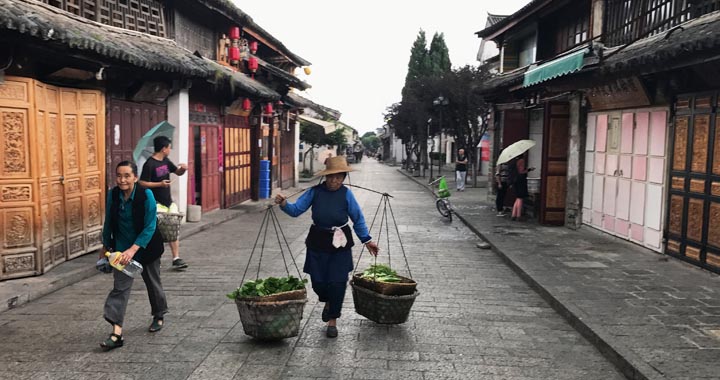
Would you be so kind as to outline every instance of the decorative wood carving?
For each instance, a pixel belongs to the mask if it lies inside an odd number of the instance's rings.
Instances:
[[[32,243],[32,228],[31,211],[16,211],[14,212],[6,212],[5,217],[5,247],[17,247],[27,245]]]
[[[101,224],[101,215],[100,217],[101,210],[100,199],[99,195],[88,199],[88,216],[87,225],[88,227],[97,226]]]
[[[667,247],[668,250],[679,254],[680,252],[680,242],[673,240],[668,240]]]
[[[687,237],[694,240],[698,242],[702,241],[702,232],[704,215],[703,208],[704,202],[700,199],[694,199],[689,199],[688,208],[687,219],[688,217],[687,226]]]
[[[75,255],[73,254],[83,253],[85,249],[84,238],[86,238],[82,235],[78,236],[70,239],[68,244],[69,246],[69,255]]]
[[[56,114],[51,114],[48,118],[48,130],[50,138],[51,167],[53,175],[58,175],[62,173],[60,147],[61,141],[60,137],[60,133],[57,122],[58,118]]]
[[[691,179],[690,182],[690,190],[691,192],[700,193],[704,193],[705,189],[705,181],[703,180],[695,179]]]
[[[23,254],[17,255],[7,256],[3,257],[3,274],[9,274],[30,271],[34,270],[35,262],[33,254]]]
[[[61,243],[57,244],[53,247],[53,251],[54,261],[58,262],[59,261],[63,261],[66,257],[67,256],[66,247],[64,241]]]
[[[16,82],[8,80],[4,83],[0,85],[0,99],[7,100],[12,100],[25,102],[28,101],[28,96],[27,85],[22,82]]]
[[[2,126],[4,138],[4,174],[23,174],[27,172],[26,135],[26,130],[27,120],[25,112],[17,112],[4,110],[2,113]]]
[[[30,185],[7,185],[2,187],[1,194],[1,198],[3,202],[14,202],[31,201],[31,189]]]
[[[54,183],[50,186],[52,186],[52,197],[57,197],[55,198],[63,197],[63,186],[59,183]]]
[[[49,205],[43,205],[41,209],[42,221],[42,237],[43,241],[51,241],[52,239],[50,228],[50,210]]]
[[[97,153],[96,130],[96,122],[94,118],[85,117],[85,124],[86,141],[87,147],[86,146],[87,161],[87,166],[93,168],[97,167]]]
[[[710,205],[708,221],[708,243],[720,249],[720,203],[715,202],[711,202]]]
[[[73,116],[65,116],[65,125],[66,139],[64,143],[66,149],[65,152],[65,157],[68,169],[76,169],[72,171],[77,173],[78,165],[78,160],[77,143],[76,145],[77,137],[77,119]]]
[[[48,176],[47,167],[47,158],[46,135],[46,116],[45,112],[39,111],[37,117],[36,127],[37,137],[35,141],[37,145],[38,149],[37,160],[38,160],[40,175],[43,176]]]
[[[53,238],[59,238],[65,235],[64,221],[64,217],[62,205],[59,201],[53,204],[52,222],[53,224]]]
[[[669,218],[669,231],[674,234],[678,235],[682,235],[682,220],[684,207],[683,202],[683,197],[674,194],[671,198]]]
[[[675,132],[673,163],[673,169],[676,170],[683,171],[686,169],[687,147],[687,143],[688,125],[689,121],[688,117],[677,117],[676,121]]]
[[[690,246],[686,246],[685,253],[686,256],[696,261],[700,261],[700,249]]]
[[[41,201],[45,201],[49,199],[48,184],[46,183],[44,183],[40,185],[40,197]]]
[[[76,179],[68,180],[65,182],[66,194],[71,195],[71,194],[75,194],[81,192],[80,178],[74,178]]]
[[[98,176],[94,176],[92,177],[87,177],[85,183],[85,190],[96,190],[100,189],[100,183],[99,178]]]
[[[707,169],[708,146],[708,142],[710,122],[710,115],[696,115],[694,121],[694,129],[692,158],[691,169],[694,172],[701,173],[705,173]]]
[[[672,188],[678,190],[683,190],[685,187],[685,178],[679,177],[672,177]]]
[[[82,221],[83,219],[82,214],[82,210],[80,202],[80,199],[75,199],[71,201],[68,201],[68,205],[66,210],[69,214],[69,225],[68,231],[72,233],[82,230]]]
[[[88,247],[91,248],[98,246],[102,246],[102,230],[98,230],[96,231],[91,232],[87,234],[88,242]]]

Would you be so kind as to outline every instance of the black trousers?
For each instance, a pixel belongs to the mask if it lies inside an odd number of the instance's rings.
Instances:
[[[325,302],[329,304],[329,310],[328,315],[330,319],[336,319],[340,317],[343,302],[346,290],[347,282],[318,282],[312,281],[312,287],[314,291],[318,296],[320,302]]]
[[[496,199],[495,203],[497,212],[502,212],[504,209],[504,203],[506,194],[509,186],[507,184],[503,184],[503,185],[498,187],[497,190]]]

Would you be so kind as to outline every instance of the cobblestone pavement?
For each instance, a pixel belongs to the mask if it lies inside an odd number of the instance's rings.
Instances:
[[[94,276],[39,299],[0,314],[0,379],[394,379],[623,379],[614,367],[491,251],[477,249],[478,237],[457,220],[450,225],[439,216],[428,193],[393,169],[366,159],[350,177],[352,183],[393,194],[392,205],[414,280],[418,280],[420,293],[407,323],[394,326],[376,325],[355,313],[349,291],[339,324],[340,336],[336,339],[325,338],[316,297],[310,293],[299,337],[275,343],[258,343],[244,335],[234,303],[224,295],[238,286],[258,231],[263,213],[248,214],[183,240],[183,255],[194,265],[183,273],[169,270],[169,254],[163,258],[163,279],[171,311],[164,329],[152,335],[146,331],[150,321],[148,301],[142,281],[135,282],[125,325],[126,346],[105,354],[97,346],[110,330],[102,315],[102,304],[112,285],[110,276]],[[304,236],[310,222],[309,213],[295,220],[280,214],[283,229],[301,266]],[[261,276],[285,274],[285,268],[276,248],[268,240]],[[389,251],[393,266],[403,274],[403,257],[394,235],[389,246],[382,235],[380,262],[386,262]],[[353,188],[370,223],[380,200],[377,194]],[[365,253],[361,268],[371,263]]]

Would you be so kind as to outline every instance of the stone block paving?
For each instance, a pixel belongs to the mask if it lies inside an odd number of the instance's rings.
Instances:
[[[462,193],[452,192],[451,201],[464,222],[491,244],[495,251],[580,331],[586,336],[630,378],[671,379],[720,379],[720,276],[587,227],[574,231],[567,228],[540,226],[533,221],[513,222],[508,217],[496,217],[494,204],[488,203],[486,189],[470,189]]]
[[[126,346],[105,354],[97,346],[110,330],[102,315],[102,304],[112,286],[110,275],[96,275],[0,315],[0,379],[444,379],[620,379],[624,377],[604,357],[492,251],[476,249],[479,238],[459,220],[449,224],[440,217],[426,191],[391,168],[366,159],[351,176],[352,183],[393,194],[392,206],[412,273],[420,292],[407,323],[399,325],[379,325],[355,314],[351,293],[347,293],[337,339],[326,339],[320,315],[322,306],[310,291],[300,336],[273,343],[256,342],[244,334],[235,304],[224,295],[239,285],[264,214],[254,211],[181,241],[182,254],[192,266],[185,272],[171,271],[169,254],[164,257],[162,277],[170,307],[164,330],[153,334],[146,331],[151,319],[143,281],[135,282],[124,327]],[[297,219],[278,215],[298,264],[302,266],[304,239],[310,220],[309,213]],[[286,274],[272,230],[268,235],[260,276]],[[403,256],[394,233],[388,245],[384,232],[378,236],[377,227],[373,234],[380,242],[382,252],[377,262],[386,263],[389,255],[393,268],[406,275]],[[353,188],[370,224],[380,199],[377,194]],[[360,270],[374,261],[364,252]],[[249,277],[255,277],[257,250]],[[355,259],[361,250],[356,246]]]

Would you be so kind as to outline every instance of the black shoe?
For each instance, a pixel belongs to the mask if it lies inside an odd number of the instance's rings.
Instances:
[[[158,318],[153,318],[153,320],[148,330],[150,332],[156,332],[162,329],[164,324],[164,319]]]
[[[321,315],[321,318],[323,322],[327,322],[331,319],[329,315],[329,303],[325,303],[325,305]]]
[[[183,269],[187,268],[188,266],[189,265],[182,260],[183,259],[177,258],[179,259],[174,259],[172,263],[172,268],[176,270]]]
[[[116,348],[121,347],[123,346],[124,342],[122,335],[119,335],[112,333],[106,340],[100,343],[101,348],[105,351],[109,351]]]
[[[328,326],[326,332],[326,336],[329,338],[336,338],[338,335],[338,330],[336,326]]]

